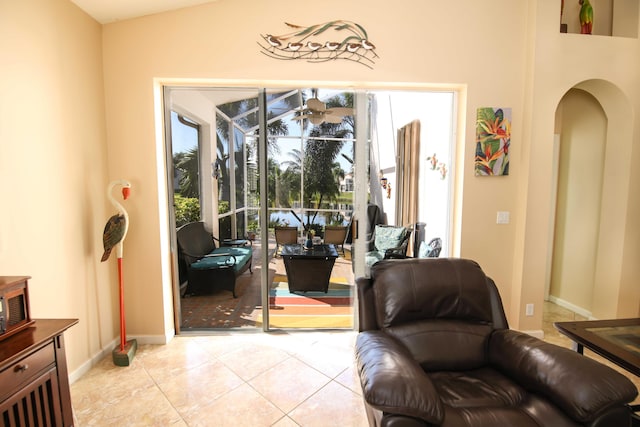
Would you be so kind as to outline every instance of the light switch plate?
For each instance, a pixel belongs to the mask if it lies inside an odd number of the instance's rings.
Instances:
[[[510,212],[506,211],[498,211],[497,214],[497,218],[496,223],[499,224],[509,224],[510,220]]]
[[[528,316],[533,316],[534,314],[534,304],[530,303],[528,304],[526,304],[525,311],[525,315]]]

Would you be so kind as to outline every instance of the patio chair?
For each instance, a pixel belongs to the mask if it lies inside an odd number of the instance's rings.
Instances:
[[[325,226],[324,233],[323,244],[332,244],[336,246],[337,251],[339,246],[343,256],[345,255],[344,246],[345,241],[347,236],[348,228],[347,226]]]
[[[286,244],[298,244],[298,228],[290,226],[275,226],[274,229],[276,243],[276,247],[275,251],[274,256],[277,256],[281,247]]]
[[[374,249],[365,254],[365,264],[369,267],[384,259],[391,259],[406,258],[407,249],[413,227],[382,225],[376,225],[373,238]]]

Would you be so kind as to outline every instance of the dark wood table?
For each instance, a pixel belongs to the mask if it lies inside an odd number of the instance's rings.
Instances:
[[[637,376],[640,376],[640,318],[588,321],[558,322],[554,323],[555,328],[561,333],[572,339],[576,344],[576,351],[583,353],[584,346],[589,349]]]
[[[289,291],[294,292],[320,291],[327,293],[330,281],[331,272],[338,254],[333,244],[324,244],[314,245],[309,249],[304,248],[303,245],[295,244],[283,245],[281,256],[283,259],[287,275]]]
[[[575,342],[575,350],[582,354],[585,347],[637,376],[640,376],[640,318],[588,321],[558,322],[554,323],[555,328]],[[640,405],[629,405],[632,412],[632,427],[640,427]]]

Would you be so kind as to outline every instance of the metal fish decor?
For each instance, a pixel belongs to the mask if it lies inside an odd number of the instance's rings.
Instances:
[[[298,25],[284,22],[292,31],[281,35],[261,34],[262,41],[258,42],[263,54],[276,59],[285,60],[305,60],[309,62],[323,62],[340,59],[356,62],[372,69],[378,56],[375,50],[375,46],[368,38],[366,30],[360,25],[350,21],[336,20],[324,23],[307,26]]]

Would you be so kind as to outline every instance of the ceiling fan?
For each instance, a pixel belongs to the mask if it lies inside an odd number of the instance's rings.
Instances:
[[[342,122],[343,117],[353,115],[354,111],[352,108],[338,107],[327,108],[325,103],[321,101],[316,97],[308,99],[305,107],[301,110],[301,114],[292,118],[295,120],[301,120],[308,119],[313,125],[319,125],[325,122],[330,123],[338,124]]]

